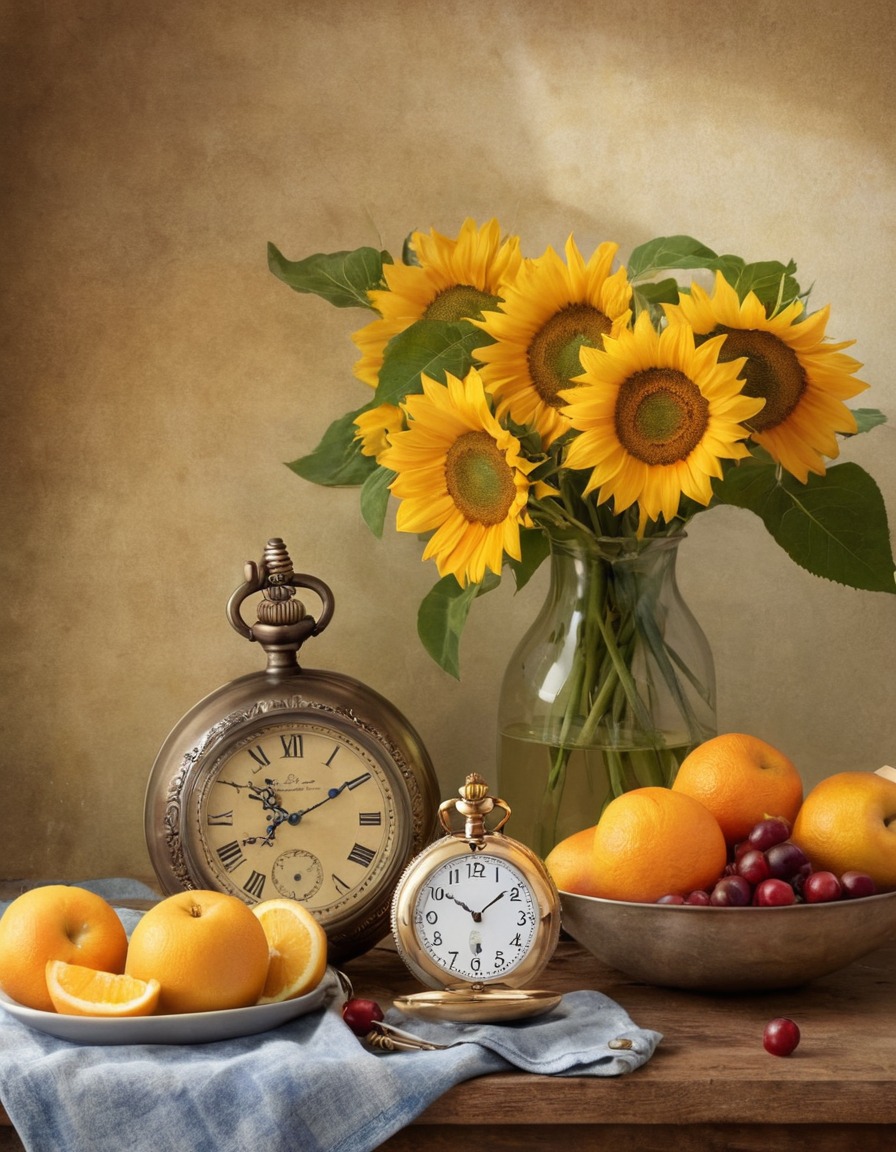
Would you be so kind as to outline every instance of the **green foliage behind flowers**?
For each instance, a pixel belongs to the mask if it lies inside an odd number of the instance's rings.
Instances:
[[[895,592],[894,567],[885,504],[872,477],[856,463],[831,464],[840,436],[869,432],[885,419],[876,409],[848,409],[843,402],[868,387],[853,374],[860,366],[824,335],[829,309],[808,313],[793,261],[747,262],[735,255],[718,254],[690,236],[662,236],[634,248],[625,265],[610,273],[617,246],[605,243],[587,261],[569,238],[565,265],[551,248],[540,257],[523,258],[517,237],[501,237],[494,220],[481,228],[467,220],[456,239],[414,231],[396,264],[388,253],[366,248],[289,260],[269,243],[269,269],[290,288],[367,312],[367,325],[353,337],[361,351],[357,408],[335,416],[319,443],[288,465],[297,475],[319,485],[360,487],[362,516],[380,537],[392,498],[398,499],[397,526],[426,540],[424,558],[435,558],[441,577],[420,608],[417,627],[426,649],[445,670],[458,677],[460,636],[474,600],[497,585],[505,566],[521,588],[548,555],[548,535],[564,526],[599,536],[643,537],[680,531],[696,513],[723,503],[752,511],[791,558],[812,574],[859,589]],[[736,332],[739,352],[725,357]]]

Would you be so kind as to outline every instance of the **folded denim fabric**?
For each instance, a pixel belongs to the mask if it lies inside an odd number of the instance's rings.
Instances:
[[[436,1051],[392,1052],[368,1051],[342,1022],[339,1001],[261,1034],[210,1043],[174,1045],[80,1045],[37,1032],[5,1012],[0,1013],[0,1098],[28,1152],[259,1152],[369,1152],[410,1122],[453,1085],[479,1075],[513,1069],[563,1076],[611,1076],[631,1072],[648,1061],[661,1037],[654,1031],[637,1027],[620,1006],[596,991],[578,991],[565,995],[556,1009],[542,1017],[506,1024],[453,1024],[412,1019],[390,1008],[386,1020],[423,1039],[451,1047]],[[607,1047],[610,1041],[630,1041],[631,1047]],[[133,919],[122,910],[124,923]]]

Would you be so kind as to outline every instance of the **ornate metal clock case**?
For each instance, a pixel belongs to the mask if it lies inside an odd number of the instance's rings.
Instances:
[[[247,563],[244,581],[228,601],[227,616],[238,634],[263,646],[268,667],[223,685],[191,709],[172,730],[158,753],[148,784],[145,805],[145,833],[152,864],[166,894],[198,887],[228,892],[251,904],[280,894],[300,900],[315,914],[327,932],[332,963],[360,954],[388,932],[391,896],[406,864],[432,837],[438,793],[433,766],[418,734],[389,701],[356,679],[334,672],[300,668],[297,653],[305,641],[321,633],[331,621],[335,604],[329,586],[313,576],[295,573],[282,539],[271,539],[259,564]],[[321,613],[314,619],[296,597],[296,588],[309,588],[321,602]],[[244,600],[260,592],[255,624],[247,626],[240,611]]]

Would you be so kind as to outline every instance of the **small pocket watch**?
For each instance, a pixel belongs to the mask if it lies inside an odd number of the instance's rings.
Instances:
[[[391,927],[398,952],[412,974],[432,991],[401,997],[394,1003],[409,1014],[434,1019],[465,1021],[494,1021],[543,1014],[558,1004],[559,994],[525,987],[545,969],[556,948],[560,929],[560,904],[557,890],[541,859],[526,846],[501,832],[511,813],[505,801],[492,796],[482,776],[470,774],[458,796],[441,803],[437,814],[445,835],[424,849],[407,867],[397,885],[392,904]],[[462,829],[451,826],[454,811],[465,819]],[[496,809],[503,813],[491,829],[487,819]]]
[[[316,577],[296,573],[282,539],[269,539],[260,564],[247,563],[244,580],[227,602],[228,621],[241,636],[262,646],[268,667],[229,682],[198,703],[174,727],[159,752],[149,778],[145,803],[145,834],[152,864],[165,894],[198,887],[223,891],[252,904],[279,894],[296,899],[311,909],[328,934],[330,961],[336,963],[362,953],[388,932],[391,900],[395,885],[408,861],[433,837],[438,791],[434,769],[418,733],[389,701],[356,679],[337,672],[300,668],[297,653],[304,642],[325,630],[335,610],[331,589]],[[309,588],[321,602],[320,615],[312,617],[296,597],[296,588]],[[260,592],[255,624],[248,626],[240,613],[244,600]]]

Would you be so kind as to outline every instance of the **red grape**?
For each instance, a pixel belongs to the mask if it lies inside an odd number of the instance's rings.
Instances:
[[[768,907],[773,906],[786,906],[795,903],[796,897],[794,890],[786,881],[778,878],[770,878],[761,882],[756,889],[752,900],[755,905]]]
[[[710,897],[709,893],[703,890],[695,890],[688,895],[685,899],[685,903],[689,905],[709,905],[710,901]]]
[[[710,905],[717,906],[742,907],[749,904],[752,896],[752,886],[742,877],[737,874],[724,877],[717,882],[710,895]]]
[[[809,864],[803,851],[795,844],[789,840],[772,845],[765,853],[768,862],[770,875],[776,878],[787,880],[794,876]]]
[[[342,1010],[343,1019],[355,1035],[362,1037],[366,1036],[371,1030],[374,1023],[382,1021],[384,1017],[380,1006],[373,1000],[357,998],[346,1000]]]
[[[802,885],[802,893],[807,903],[819,903],[839,900],[842,893],[842,887],[840,882],[834,874],[828,871],[817,871],[806,876]]]
[[[775,1018],[766,1025],[763,1034],[763,1045],[770,1054],[783,1057],[789,1056],[796,1048],[800,1041],[800,1030],[794,1021],[788,1018]]]
[[[656,903],[661,904],[667,904],[680,905],[685,903],[685,899],[679,894],[667,894],[657,899]]]
[[[764,851],[779,843],[788,840],[790,833],[790,824],[782,818],[771,817],[763,820],[756,824],[750,832],[748,838],[751,847]]]
[[[851,870],[845,872],[841,875],[840,880],[844,896],[849,899],[863,897],[875,894],[877,890],[874,880],[868,875],[858,871]]]
[[[748,849],[738,860],[736,866],[736,873],[746,879],[750,884],[755,885],[768,878],[772,873],[765,853],[757,849]]]

